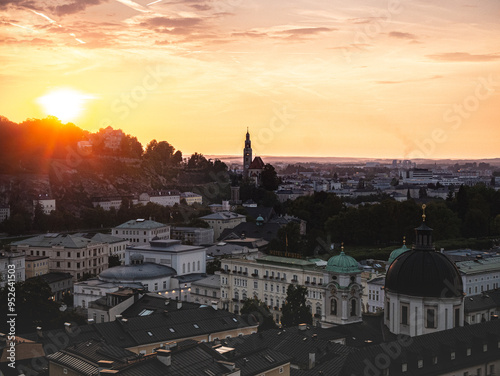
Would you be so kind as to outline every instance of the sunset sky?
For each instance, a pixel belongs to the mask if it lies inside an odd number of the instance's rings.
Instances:
[[[152,139],[165,140],[184,153],[223,154],[242,154],[245,129],[250,128],[254,155],[375,157],[401,159],[430,158],[500,158],[500,0],[443,0],[438,3],[430,0],[343,0],[167,0],[0,0],[0,114],[17,123],[29,118],[44,118],[49,112],[92,132],[109,125],[138,137],[144,146]]]

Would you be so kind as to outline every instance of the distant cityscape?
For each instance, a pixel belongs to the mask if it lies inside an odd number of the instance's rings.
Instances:
[[[15,325],[1,327],[6,334],[16,327],[15,337],[1,336],[2,370],[5,374],[68,375],[236,375],[495,375],[500,366],[500,246],[498,242],[499,194],[498,167],[487,162],[424,165],[408,160],[338,164],[300,163],[271,165],[267,159],[253,154],[250,131],[246,132],[241,162],[234,161],[221,170],[230,186],[221,202],[207,201],[207,194],[164,187],[135,195],[91,196],[90,213],[131,215],[142,207],[165,216],[165,223],[151,218],[131,218],[108,229],[84,231],[51,231],[39,234],[24,233],[16,239],[7,238],[0,259],[3,306],[9,291],[19,291]],[[310,233],[320,234],[316,216],[332,216],[326,221],[336,226],[353,214],[387,205],[393,210],[412,212],[401,217],[409,220],[395,245],[386,244],[386,253],[371,251],[362,254],[338,237],[326,242],[320,238],[310,241]],[[471,213],[480,197],[489,197],[491,226],[481,248],[435,248],[431,224],[437,223],[442,231],[452,225],[440,225],[439,212],[450,216],[457,205],[457,221],[472,221]],[[58,210],[59,200],[48,192],[31,198],[32,222],[49,221]],[[27,312],[34,297],[32,291],[58,313],[50,320]],[[195,217],[185,215],[185,221],[174,220],[173,214],[198,208]],[[2,206],[1,222],[11,222],[10,205]],[[388,229],[380,224],[372,229],[383,233]],[[471,200],[461,211],[466,196]]]

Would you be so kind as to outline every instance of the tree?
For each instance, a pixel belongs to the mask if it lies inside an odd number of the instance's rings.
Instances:
[[[274,167],[270,164],[266,164],[261,174],[261,177],[262,187],[267,190],[272,191],[277,190],[279,185],[279,179],[276,172]]]
[[[210,164],[208,160],[201,154],[196,153],[192,154],[188,161],[187,166],[188,169],[203,169],[207,168]]]
[[[302,323],[311,324],[312,322],[312,314],[310,310],[306,305],[307,289],[306,287],[292,284],[290,284],[287,290],[287,295],[285,303],[282,310],[282,317],[281,321],[283,326],[286,327],[296,326]]]
[[[276,324],[270,311],[266,304],[255,297],[251,298],[247,298],[244,302],[240,312],[242,314],[249,314],[254,316],[259,323],[258,329],[259,331],[276,328]]]
[[[54,320],[59,316],[59,304],[51,300],[52,292],[48,284],[40,278],[32,278],[23,282],[19,282],[14,285],[15,290],[16,302],[15,311],[23,313],[16,317],[16,332],[23,333],[34,331],[37,326],[41,326],[48,329],[55,326]],[[0,290],[0,311],[4,312],[8,312],[7,302],[8,302],[7,296],[11,287],[7,283],[4,288]],[[4,332],[7,330],[5,321],[0,324],[0,330]]]
[[[206,273],[212,275],[217,271],[221,270],[221,260],[217,258],[214,258],[214,259],[206,264]]]
[[[116,266],[120,266],[121,264],[119,257],[119,255],[115,254],[108,256],[108,268],[111,268]]]

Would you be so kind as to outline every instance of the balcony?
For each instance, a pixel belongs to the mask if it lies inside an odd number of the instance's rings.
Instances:
[[[258,277],[258,274],[254,273],[252,273],[251,276],[256,277]]]

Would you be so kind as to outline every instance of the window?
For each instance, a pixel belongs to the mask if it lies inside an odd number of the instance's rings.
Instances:
[[[420,358],[417,362],[417,366],[418,368],[422,368],[423,366],[423,360],[421,359]]]
[[[471,354],[471,348],[467,348],[466,352],[467,356],[470,356]]]
[[[390,302],[391,301],[387,300],[386,305],[386,320],[390,320]]]
[[[408,306],[406,305],[402,305],[401,308],[401,324],[404,325],[408,325]]]
[[[435,309],[431,308],[427,308],[426,311],[426,328],[436,328],[435,315]]]
[[[330,311],[332,315],[337,315],[337,299],[333,298],[332,297],[330,304],[331,302],[331,311]]]
[[[200,262],[198,259],[197,264],[197,269],[199,272],[200,268]]]
[[[258,282],[256,281],[254,281],[254,289],[257,289],[258,287]]]
[[[460,308],[455,308],[454,311],[454,327],[456,327],[460,326]]]
[[[437,364],[438,360],[437,356],[434,356],[432,359],[432,363],[435,364]]]
[[[279,373],[283,373],[284,371],[283,367],[280,367],[279,369]]]
[[[483,347],[483,352],[487,352],[488,348],[487,344],[484,344]]]
[[[356,299],[352,299],[351,302],[351,310],[350,315],[352,316],[356,316],[357,314],[357,308]]]
[[[455,358],[455,352],[453,352],[455,351],[451,352],[450,357],[451,360],[454,360]]]

